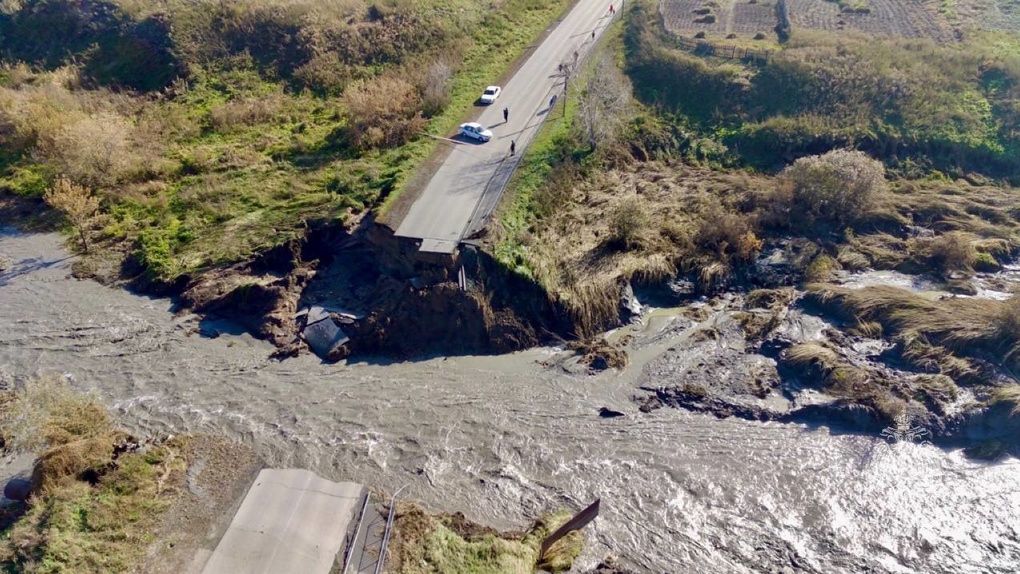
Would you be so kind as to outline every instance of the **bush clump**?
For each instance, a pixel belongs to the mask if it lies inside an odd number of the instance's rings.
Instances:
[[[776,207],[784,211],[778,224],[788,224],[793,221],[822,222],[843,226],[856,222],[869,210],[876,195],[884,191],[886,187],[884,165],[861,152],[842,149],[819,155],[800,158],[782,172],[776,199]]]
[[[611,231],[610,242],[625,250],[632,250],[641,248],[647,240],[647,231],[650,224],[649,218],[640,201],[635,197],[621,202],[614,210],[611,215]]]
[[[355,82],[345,91],[342,102],[346,110],[347,124],[341,130],[341,137],[349,147],[360,152],[382,147],[397,147],[406,143],[425,128],[427,122],[420,112],[419,92],[411,82],[397,76],[383,76],[375,79]]]
[[[955,272],[970,272],[977,256],[970,237],[963,233],[954,231],[937,237],[927,242],[923,249],[928,265],[940,275],[946,277]]]

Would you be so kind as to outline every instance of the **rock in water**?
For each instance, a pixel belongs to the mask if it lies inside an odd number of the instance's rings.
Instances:
[[[641,315],[642,307],[636,296],[630,283],[627,283],[624,287],[620,297],[619,306],[620,304],[621,321],[626,322]]]
[[[624,413],[604,407],[601,407],[599,411],[599,416],[603,418],[615,418],[624,416]]]
[[[603,371],[609,368],[609,363],[606,357],[602,355],[596,355],[591,361],[589,365],[590,370],[594,372]]]
[[[4,487],[3,496],[11,500],[20,501],[26,500],[31,492],[31,481],[23,478],[12,478]]]

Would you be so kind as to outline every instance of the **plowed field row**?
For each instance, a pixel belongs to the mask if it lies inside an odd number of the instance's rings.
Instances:
[[[667,29],[677,32],[703,31],[708,32],[725,33],[727,24],[731,16],[731,6],[729,2],[722,2],[698,0],[665,0],[659,4]]]
[[[965,25],[993,29],[1020,32],[1020,0],[955,0],[952,7],[952,12],[958,22]]]
[[[949,25],[925,3],[919,0],[868,0],[869,13],[841,12],[837,3],[822,0],[787,0],[792,27],[823,30],[855,29],[878,35],[900,36],[910,38],[927,37],[942,41],[950,41],[953,37]]]
[[[870,13],[842,12],[836,3],[823,0],[787,0],[791,22],[794,28],[836,31],[844,29],[854,29],[878,35],[898,36],[912,38],[927,37],[942,41],[951,41],[954,37],[951,26],[929,1],[921,0],[867,0]],[[715,0],[662,0],[660,7],[665,24],[670,31],[686,34],[693,32],[754,34],[758,32],[771,33],[777,21],[773,2],[742,0],[719,1]],[[984,10],[1000,13],[1004,9],[999,5],[1013,6],[1012,14],[1020,23],[1020,0],[962,0],[973,4],[986,3]]]

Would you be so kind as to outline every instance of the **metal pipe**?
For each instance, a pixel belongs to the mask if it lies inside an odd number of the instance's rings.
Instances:
[[[346,574],[354,551],[357,544],[369,500],[372,494],[366,492],[365,498],[359,519],[358,525],[355,532],[353,540],[352,540],[345,558],[342,574]]]
[[[396,499],[400,492],[411,485],[408,483],[403,486],[394,493],[391,499],[391,503],[390,507],[379,556],[376,569],[374,574],[380,574],[383,568],[388,541],[391,533],[392,523],[395,512],[395,505]]]

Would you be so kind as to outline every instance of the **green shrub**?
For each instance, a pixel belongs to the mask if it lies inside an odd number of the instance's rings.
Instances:
[[[39,197],[43,195],[48,187],[48,182],[46,177],[42,174],[36,166],[30,167],[15,167],[9,170],[8,174],[4,177],[0,179],[0,189],[6,190],[18,195],[29,197]]]
[[[1002,270],[1002,266],[990,253],[982,252],[977,252],[974,258],[972,265],[975,271],[984,272],[997,272]]]

